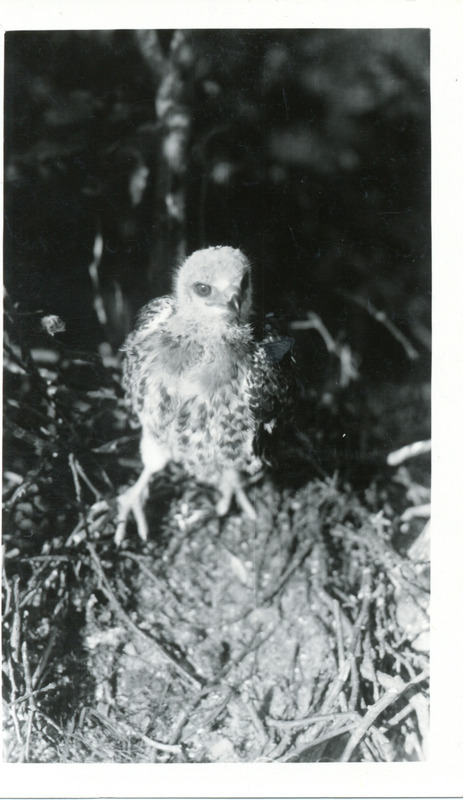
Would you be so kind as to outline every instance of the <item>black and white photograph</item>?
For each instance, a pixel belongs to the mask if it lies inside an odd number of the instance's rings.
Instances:
[[[431,28],[424,26],[330,26],[218,27],[212,19],[201,26],[15,27],[4,32],[3,276],[4,280],[2,596],[3,762],[8,764],[243,765],[426,763],[430,758],[430,602],[432,289],[434,278],[431,213]]]

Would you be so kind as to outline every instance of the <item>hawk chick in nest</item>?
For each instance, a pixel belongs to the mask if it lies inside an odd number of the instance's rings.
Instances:
[[[243,476],[255,474],[262,468],[261,435],[272,430],[278,410],[287,391],[287,383],[281,361],[290,349],[293,340],[287,338],[256,341],[249,323],[252,299],[250,265],[241,250],[219,246],[197,251],[185,260],[176,274],[173,294],[152,301],[141,310],[136,327],[124,343],[123,383],[129,403],[141,423],[141,451],[143,471],[134,485],[118,498],[118,522],[115,539],[118,545],[123,539],[129,514],[133,513],[141,539],[146,540],[148,531],[143,509],[151,477],[172,461],[179,463],[195,479],[218,489],[219,497],[216,508],[218,515],[226,514],[233,499],[249,517],[255,518],[255,512],[243,488]]]

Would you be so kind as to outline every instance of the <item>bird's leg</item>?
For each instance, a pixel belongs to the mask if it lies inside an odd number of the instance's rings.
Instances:
[[[148,529],[143,509],[149,483],[152,473],[150,468],[145,467],[135,484],[125,492],[119,495],[117,502],[118,510],[117,524],[115,538],[116,545],[120,545],[125,535],[128,516],[132,512],[136,522],[139,536],[143,541],[147,541]]]
[[[143,470],[135,484],[125,492],[120,495],[117,500],[118,512],[115,540],[116,545],[120,545],[125,535],[128,517],[131,512],[134,516],[140,538],[145,542],[148,537],[148,527],[143,509],[146,498],[151,477],[165,466],[168,460],[168,454],[147,431],[143,431],[141,443],[141,453],[144,466]]]
[[[252,520],[256,520],[256,513],[254,508],[250,502],[243,488],[239,472],[234,469],[229,469],[224,471],[219,485],[219,489],[221,496],[216,506],[217,516],[224,516],[229,509],[234,495],[238,505],[245,514]]]

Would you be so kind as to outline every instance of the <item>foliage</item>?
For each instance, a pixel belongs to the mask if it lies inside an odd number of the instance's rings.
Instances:
[[[239,246],[254,262],[258,308],[299,317],[309,308],[322,316],[332,329],[342,328],[353,349],[362,354],[364,369],[393,372],[403,365],[402,352],[365,311],[342,292],[350,292],[384,311],[424,354],[429,344],[430,299],[430,189],[429,34],[422,30],[216,31],[182,33],[144,31],[54,32],[8,33],[6,45],[6,219],[5,260],[8,291],[28,310],[61,315],[67,325],[66,341],[73,346],[92,346],[101,339],[120,345],[140,304],[170,289],[170,272],[181,248],[188,251],[213,243]],[[96,233],[102,235],[103,249],[97,273],[107,321],[94,311],[89,270]],[[178,175],[183,185],[178,198]]]

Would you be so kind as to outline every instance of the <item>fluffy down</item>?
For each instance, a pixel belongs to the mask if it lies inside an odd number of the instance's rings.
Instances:
[[[123,382],[128,402],[141,423],[141,452],[144,469],[135,485],[118,498],[119,516],[116,534],[117,544],[123,539],[129,514],[133,512],[140,537],[146,541],[148,529],[143,509],[151,477],[170,461],[176,462],[199,481],[216,487],[218,491],[217,513],[223,516],[229,509],[233,497],[248,516],[255,518],[255,512],[243,489],[243,477],[257,472],[263,466],[259,444],[263,428],[271,430],[285,397],[287,382],[281,364],[291,346],[291,340],[255,340],[249,321],[252,300],[249,262],[239,250],[228,247],[213,247],[194,252],[177,271],[172,295],[151,301],[140,313],[136,327],[124,345]]]

